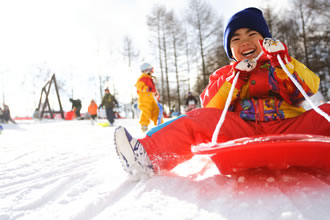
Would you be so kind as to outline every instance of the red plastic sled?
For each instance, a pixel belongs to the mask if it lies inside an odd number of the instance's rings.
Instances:
[[[284,135],[274,135],[242,138],[233,140],[212,146],[208,145],[202,145],[191,148],[194,154],[205,154],[210,155],[222,174],[232,174],[238,171],[251,168],[266,167],[273,169],[285,169],[291,166],[318,168],[330,171],[330,137],[313,135],[299,134],[286,134]]]
[[[66,112],[65,116],[65,120],[73,120],[74,115],[74,111],[69,111],[67,112]]]

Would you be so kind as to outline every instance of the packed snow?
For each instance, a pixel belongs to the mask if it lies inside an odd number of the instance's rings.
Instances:
[[[291,168],[281,171],[262,169],[255,169],[242,172],[235,175],[221,175],[215,166],[207,156],[196,156],[167,172],[137,181],[132,180],[124,171],[115,151],[113,136],[115,127],[103,127],[86,120],[65,121],[61,120],[29,120],[16,122],[19,124],[1,124],[5,128],[0,135],[0,220],[21,220],[52,219],[56,220],[151,219],[228,219],[232,220],[241,219],[276,219],[323,220],[330,219],[330,174],[326,171],[297,168]],[[114,126],[123,125],[135,137],[143,137],[137,119],[118,119]]]

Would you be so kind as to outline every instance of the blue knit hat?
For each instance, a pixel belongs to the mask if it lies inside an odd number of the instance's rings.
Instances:
[[[229,58],[233,59],[230,47],[230,41],[235,31],[241,28],[248,28],[256,31],[260,33],[264,38],[267,37],[271,38],[272,37],[269,31],[269,29],[265,20],[263,16],[262,11],[256,8],[250,7],[238,12],[231,17],[227,23],[224,34],[224,48]]]

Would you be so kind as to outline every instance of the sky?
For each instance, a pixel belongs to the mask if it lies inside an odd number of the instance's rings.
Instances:
[[[151,11],[152,6],[157,3],[165,5],[169,9],[173,9],[180,15],[184,15],[184,11],[188,6],[188,0],[55,0],[13,0],[9,1],[0,1],[0,95],[0,104],[5,101],[10,107],[13,116],[31,115],[39,101],[41,89],[44,84],[33,78],[41,67],[55,73],[58,80],[66,81],[65,90],[61,95],[64,110],[68,111],[71,107],[67,97],[80,98],[83,102],[83,111],[86,111],[91,99],[100,100],[97,76],[108,76],[110,80],[107,86],[115,90],[121,103],[128,103],[135,94],[134,84],[139,74],[139,66],[143,60],[151,63],[156,60],[151,54],[148,41],[148,29],[146,23],[146,17]],[[244,8],[252,6],[259,7],[264,3],[260,0],[251,1],[245,0],[229,1],[215,0],[206,0],[225,21],[234,13]],[[133,44],[140,53],[139,59],[129,69],[127,62],[122,55],[122,45],[124,36],[130,36],[133,40]],[[271,3],[277,9],[283,5],[287,5],[287,0],[278,0]],[[93,78],[97,80],[90,82]]]
[[[240,220],[244,219],[263,220],[328,220],[330,215],[330,173],[321,170],[290,168],[280,171],[261,169],[253,169],[232,175],[221,175],[215,165],[208,156],[197,156],[180,164],[170,171],[134,182],[124,171],[116,153],[113,138],[114,127],[92,126],[90,120],[77,120],[69,121],[57,120],[27,121],[17,120],[17,124],[4,124],[4,129],[0,135],[0,219],[7,220],[122,220],[130,219],[161,220],[175,219]],[[126,127],[133,137],[144,137],[138,125],[138,119],[118,119],[114,124]]]

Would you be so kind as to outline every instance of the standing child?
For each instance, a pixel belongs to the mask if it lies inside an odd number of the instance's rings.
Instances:
[[[150,120],[154,122],[154,125],[158,125],[157,124],[159,113],[159,108],[157,102],[158,97],[158,93],[155,86],[152,75],[154,72],[154,68],[148,63],[143,63],[140,67],[140,69],[142,73],[138,79],[136,85],[135,85],[137,90],[138,98],[138,107],[141,111],[139,124],[140,123],[141,124],[141,128],[144,133],[148,130],[148,126],[150,122]]]
[[[279,65],[276,58],[277,54],[281,56],[290,72],[298,81],[306,93],[310,96],[318,92],[319,82],[319,77],[301,63],[290,56],[284,43],[270,39],[271,35],[261,11],[256,8],[248,8],[233,15],[228,22],[224,34],[224,47],[229,58],[235,61],[230,65],[225,66],[215,71],[210,77],[209,83],[201,95],[202,108],[191,111],[186,114],[155,128],[148,132],[146,137],[138,140],[131,137],[125,128],[121,127],[117,128],[115,135],[116,147],[125,170],[133,175],[141,175],[157,173],[163,170],[170,170],[180,163],[192,157],[191,146],[211,142],[212,136],[225,105],[235,75],[240,72],[231,101],[230,107],[218,136],[217,143],[238,138],[258,135],[277,134],[299,134],[330,135],[330,123],[323,117],[318,114],[313,110],[305,111],[300,105],[304,100],[302,95]],[[329,115],[330,109],[330,104],[324,104],[319,107]]]
[[[88,112],[92,120],[92,124],[93,124],[97,117],[97,113],[98,107],[94,100],[91,100],[91,102],[88,108]]]

